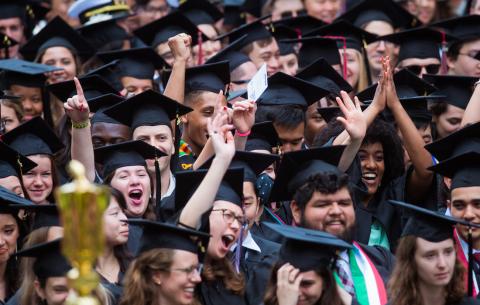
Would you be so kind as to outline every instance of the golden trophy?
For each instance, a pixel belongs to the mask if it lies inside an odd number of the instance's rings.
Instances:
[[[71,294],[66,303],[78,305],[99,305],[99,301],[92,294],[99,284],[99,278],[97,274],[94,270],[94,265],[98,256],[102,254],[104,247],[104,238],[102,221],[104,212],[108,205],[110,196],[108,188],[104,186],[100,186],[90,183],[85,176],[85,170],[83,166],[80,162],[73,160],[68,164],[67,169],[73,181],[60,187],[55,190],[55,197],[59,208],[64,231],[62,246],[63,255],[69,260],[73,268],[68,274],[70,287],[75,291],[75,294]]]

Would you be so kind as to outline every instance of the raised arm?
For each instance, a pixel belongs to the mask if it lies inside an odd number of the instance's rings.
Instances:
[[[469,124],[475,123],[480,121],[480,87],[477,82],[475,85],[474,91],[470,99],[461,122],[461,126],[463,127]]]
[[[256,103],[252,101],[245,100],[243,101],[238,101],[233,104],[232,115],[232,123],[235,128],[235,133],[234,137],[236,150],[243,151],[245,148],[246,142],[251,129],[255,122],[255,114],[257,107]]]
[[[406,184],[406,190],[409,200],[416,202],[422,200],[425,194],[430,188],[434,174],[426,168],[432,166],[432,159],[430,154],[424,147],[425,143],[413,122],[403,107],[398,98],[393,80],[392,71],[388,68],[387,78],[385,87],[387,99],[387,105],[393,115],[399,129],[403,137],[405,148],[410,157],[413,167],[413,171]]]
[[[225,117],[229,115],[226,110],[222,110],[214,119],[209,122],[208,127],[209,134],[215,154],[215,156],[207,173],[197,189],[187,203],[181,213],[179,220],[179,225],[184,225],[190,227],[197,228],[200,224],[201,215],[211,209],[217,192],[224,175],[228,168],[235,153],[234,139],[231,132],[233,125],[223,124]]]
[[[82,163],[86,170],[86,175],[89,181],[93,182],[95,178],[95,169],[93,148],[89,116],[89,107],[84,95],[82,86],[77,78],[75,76],[74,80],[76,88],[77,94],[67,100],[64,104],[65,111],[72,122],[71,147],[71,158],[76,160]]]
[[[164,91],[164,95],[179,102],[179,103],[184,104],[185,73],[187,66],[188,61],[191,55],[191,45],[192,37],[184,33],[182,33],[168,39],[168,44],[174,57],[174,62],[172,67],[172,71]]]

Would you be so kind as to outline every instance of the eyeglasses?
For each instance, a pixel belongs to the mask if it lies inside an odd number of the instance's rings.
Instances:
[[[237,220],[240,225],[243,226],[247,223],[246,218],[243,216],[237,216],[231,211],[227,209],[214,209],[216,210],[212,210],[212,212],[222,212],[223,217],[227,224],[231,224],[235,221],[233,220]]]
[[[464,53],[459,53],[459,55],[462,55],[467,56],[476,60],[480,61],[480,51],[470,51],[472,52]]]
[[[203,265],[201,264],[199,265],[192,266],[185,268],[171,268],[167,270],[170,271],[176,271],[181,272],[190,277],[194,275],[200,275],[203,269]]]
[[[441,65],[439,64],[431,64],[429,65],[424,65],[426,66],[418,65],[413,65],[405,66],[406,69],[413,73],[417,75],[420,75],[421,72],[424,67],[426,71],[429,74],[436,74],[439,72]]]

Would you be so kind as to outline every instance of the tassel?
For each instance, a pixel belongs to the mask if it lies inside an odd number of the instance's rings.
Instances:
[[[472,229],[470,226],[468,229],[468,296],[473,297],[473,248],[472,233]]]
[[[179,158],[179,153],[180,139],[181,135],[179,126],[180,124],[180,119],[177,112],[176,121],[174,127],[173,133],[174,135],[174,145],[175,149],[174,154],[171,158],[170,165],[170,169],[172,173],[175,173],[177,169]]]
[[[202,65],[203,63],[203,46],[202,48],[203,41],[202,32],[199,30],[197,30],[198,44],[198,58],[197,65]]]
[[[447,56],[447,45],[445,32],[441,31],[442,38],[441,57],[441,74],[443,75],[447,74],[448,70],[447,59],[446,54]]]
[[[166,220],[163,213],[162,214],[161,199],[161,175],[159,165],[158,157],[156,155],[155,158],[154,164],[155,168],[155,177],[156,181],[155,186],[155,202],[156,206],[155,209],[160,212],[156,215],[160,218],[159,220],[163,222],[166,221]]]

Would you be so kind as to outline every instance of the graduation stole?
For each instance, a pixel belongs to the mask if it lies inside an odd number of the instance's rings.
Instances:
[[[460,261],[463,265],[467,271],[464,276],[465,290],[466,292],[468,289],[468,260],[467,247],[464,247],[465,242],[464,241],[463,243],[458,234],[458,232],[456,228],[454,231],[454,237],[456,244],[457,256]],[[477,296],[479,290],[476,276],[474,274],[473,279],[473,297]],[[472,270],[472,272],[476,272],[474,271]]]
[[[371,260],[365,253],[357,242],[353,242],[353,248],[348,251],[349,257],[349,263],[357,301],[362,305],[383,305],[387,303],[387,292],[383,280]]]
[[[192,155],[193,155],[193,153],[187,143],[181,139],[180,140],[179,153],[179,157],[187,156]]]

